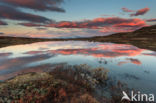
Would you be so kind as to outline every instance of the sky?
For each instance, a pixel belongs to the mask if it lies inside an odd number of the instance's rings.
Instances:
[[[138,29],[145,26],[155,25],[156,21],[156,8],[155,3],[156,5],[156,0],[24,0],[26,1],[20,0],[0,0],[0,36],[13,36],[17,37],[50,38],[65,38],[72,37],[74,38],[79,37],[102,36],[113,34],[119,32],[130,32]]]

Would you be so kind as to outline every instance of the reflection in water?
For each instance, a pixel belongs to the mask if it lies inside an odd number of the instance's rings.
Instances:
[[[6,80],[10,78],[14,77],[20,74],[23,74],[33,72],[37,72],[41,73],[39,72],[49,71],[58,66],[58,65],[61,66],[64,64],[52,64],[54,65],[50,64],[46,64],[44,65],[40,65],[32,67],[25,67],[24,69],[20,68],[20,69],[15,71],[15,72],[4,74],[6,75],[0,75],[0,80]]]
[[[144,55],[152,56],[156,56],[156,52],[151,52],[153,53],[144,53]]]
[[[107,44],[107,42],[104,46],[104,44],[100,45],[102,44],[98,44],[90,48],[85,48],[81,47],[77,49],[70,47],[72,48],[60,49],[53,50],[43,51],[30,51],[25,54],[37,54],[46,52],[49,53],[55,54],[70,55],[74,55],[78,54],[83,55],[97,57],[111,57],[126,56],[135,56],[140,54],[143,50],[133,46],[121,44]]]
[[[123,77],[124,78],[128,80],[131,79],[139,80],[140,78],[132,74],[131,74],[126,73],[122,75]]]
[[[27,64],[38,61],[41,61],[49,58],[52,56],[46,55],[37,55],[35,56],[21,57],[10,59],[5,60],[1,62],[0,63],[0,71],[1,69],[0,75],[3,74],[10,72],[17,71],[15,70],[21,69]]]
[[[44,42],[36,43],[25,45],[21,45],[13,46],[2,48],[0,50],[0,80],[5,80],[22,73],[47,71],[54,68],[55,67],[61,65],[61,63],[66,63],[71,65],[80,64],[87,64],[93,67],[98,67],[100,66],[109,69],[109,75],[116,78],[118,80],[124,81],[125,82],[132,88],[137,88],[143,91],[151,91],[156,93],[155,83],[156,81],[155,77],[156,71],[155,69],[156,65],[156,52],[138,48],[134,46],[125,44],[102,43],[96,42],[71,41],[66,41],[64,42]]]
[[[0,57],[7,57],[13,53],[0,53]]]
[[[126,60],[128,61],[119,62],[118,65],[120,66],[127,63],[132,63],[137,65],[141,65],[142,64],[141,61],[137,60],[139,59],[127,58]]]

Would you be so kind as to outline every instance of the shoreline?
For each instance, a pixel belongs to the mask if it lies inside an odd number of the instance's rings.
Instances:
[[[37,42],[54,41],[71,41],[69,40],[78,41],[83,41],[100,42],[107,42],[124,44],[128,44],[136,46],[143,49],[147,49],[151,50],[156,51],[156,26],[152,26],[150,27],[144,27],[140,29],[133,32],[125,33],[118,33],[107,36],[100,36],[84,38],[70,38],[60,39],[58,38],[54,39],[38,38],[33,38],[17,37],[9,37],[1,36],[0,39],[0,48],[8,46],[23,44],[28,44]]]

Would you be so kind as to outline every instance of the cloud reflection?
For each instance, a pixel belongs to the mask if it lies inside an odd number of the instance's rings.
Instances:
[[[127,58],[126,61],[122,61],[117,64],[120,66],[124,64],[130,63],[138,65],[141,65],[142,64],[140,60],[131,58]]]
[[[80,57],[78,60],[84,59],[82,61],[86,60],[85,59],[93,61],[95,63],[99,63],[95,65],[103,65],[101,64],[95,60],[104,59],[104,64],[108,64],[108,61],[112,61],[110,60],[113,59],[113,62],[109,63],[109,65],[121,66],[124,64],[128,63],[132,64],[141,65],[142,63],[140,59],[136,57],[146,53],[144,49],[141,49],[131,45],[123,44],[103,43],[94,42],[94,43],[90,42],[76,41],[67,41],[65,42],[45,42],[35,43],[27,45],[12,46],[3,48],[0,49],[0,57],[8,57],[9,55],[9,58],[3,59],[0,60],[0,80],[3,80],[8,78],[13,77],[21,73],[36,72],[41,72],[45,70],[49,69],[53,66],[50,65],[53,63],[60,63],[64,62],[69,63],[71,62],[71,59],[74,61],[76,60],[73,60],[78,58],[75,57]],[[73,58],[75,59],[69,58],[69,56],[73,56],[76,58]],[[85,58],[81,58],[84,57],[85,55]],[[54,59],[54,62],[50,62],[53,61]],[[90,61],[86,62],[89,63]],[[18,48],[20,49],[15,49]],[[11,51],[13,52],[8,52]]]
[[[97,57],[106,57],[110,58],[124,56],[135,56],[141,54],[141,52],[144,50],[133,46],[124,44],[105,44],[101,45],[102,44],[98,45],[97,46],[97,47],[90,48],[84,49],[65,49],[51,50],[47,51],[47,52],[55,54],[70,55],[74,55],[78,54],[83,55]]]
[[[41,54],[43,55],[39,55],[24,57],[20,57],[7,59],[3,61],[0,62],[0,74],[7,74],[7,73],[15,71],[23,68],[28,64],[35,62],[40,61],[47,59],[51,57],[51,55],[45,54]]]

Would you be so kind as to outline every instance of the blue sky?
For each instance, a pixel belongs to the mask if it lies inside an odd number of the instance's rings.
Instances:
[[[156,17],[156,13],[155,12],[156,8],[155,3],[156,5],[156,1],[154,0],[66,0],[62,5],[63,9],[64,7],[66,11],[66,13],[59,13],[55,12],[51,13],[47,12],[48,13],[43,13],[43,15],[46,14],[48,15],[49,13],[49,17],[56,18],[54,19],[58,21],[69,20],[67,21],[76,20],[87,19],[91,19],[102,16],[103,15],[113,15],[121,17],[129,17],[129,16],[125,14],[126,15],[121,15],[122,11],[121,9],[122,7],[126,7],[133,10],[137,10],[146,7],[148,7],[152,10],[150,11],[149,11],[148,15],[141,16],[138,18],[152,18]]]
[[[38,37],[69,37],[74,36],[72,37],[83,36],[90,36],[105,35],[110,34],[116,32],[123,32],[135,30],[144,26],[153,25],[155,24],[156,18],[155,20],[156,15],[155,10],[156,12],[156,5],[155,7],[156,1],[154,0],[47,0],[47,2],[51,1],[52,2],[56,2],[49,5],[49,4],[44,2],[44,0],[27,0],[33,3],[31,5],[26,2],[27,1],[19,2],[21,0],[0,0],[0,5],[1,5],[0,9],[2,9],[0,12],[1,13],[0,18],[0,33],[6,36],[15,36]],[[103,18],[103,21],[101,21],[100,25],[95,25],[94,26],[93,21],[98,18]],[[110,24],[106,21],[114,20],[119,21],[118,24]],[[55,7],[65,11],[66,12],[64,12],[57,10],[46,8],[47,7],[51,6],[49,7]],[[126,12],[122,10],[123,7],[129,10],[133,10],[133,12]],[[128,28],[124,28],[128,25],[124,23],[123,24],[123,19],[126,23],[130,24]],[[13,16],[8,13],[14,12],[16,11],[15,15]],[[33,26],[22,24],[25,23],[33,24]],[[43,7],[45,6],[44,10],[40,10],[42,9],[39,7]],[[73,27],[73,21],[76,25],[78,25]],[[130,16],[130,14],[134,14],[136,16]],[[85,28],[83,23],[87,23],[89,24],[87,25],[85,24]],[[62,24],[65,23],[62,21],[66,21],[66,25]],[[121,25],[126,26],[123,28],[121,28]],[[116,26],[120,24],[120,28]],[[144,11],[140,13],[139,9],[140,10]],[[35,17],[30,16],[35,14]],[[38,3],[42,3],[39,6]],[[30,15],[27,17],[26,19],[26,15]],[[37,20],[40,18],[40,22]],[[99,21],[95,21],[99,24]],[[79,33],[81,34],[79,35],[75,35]],[[11,7],[13,9],[8,9]],[[134,25],[132,28],[132,24]],[[92,26],[89,25],[90,23]],[[139,15],[136,14],[139,13]],[[30,35],[33,34],[33,36]],[[23,15],[22,17],[20,16]],[[103,31],[101,32],[98,31]]]

